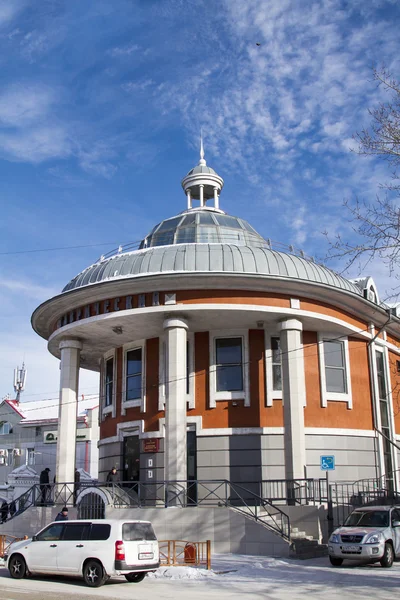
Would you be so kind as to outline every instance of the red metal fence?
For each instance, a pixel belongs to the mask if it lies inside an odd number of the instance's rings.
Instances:
[[[211,570],[211,541],[209,540],[202,542],[192,542],[180,540],[159,540],[160,558],[160,565],[165,566],[187,566],[204,567]]]

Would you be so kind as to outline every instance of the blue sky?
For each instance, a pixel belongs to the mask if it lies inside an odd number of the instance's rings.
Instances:
[[[185,199],[179,180],[198,162],[199,130],[203,128],[207,162],[225,179],[220,208],[246,219],[265,237],[302,248],[307,254],[322,258],[328,249],[322,233],[351,235],[351,228],[342,209],[342,200],[357,197],[372,201],[390,175],[386,163],[351,153],[353,133],[369,123],[368,110],[387,97],[372,80],[372,68],[383,64],[400,79],[399,48],[400,8],[396,0],[141,0],[0,0],[0,182],[2,211],[0,245],[0,395],[12,393],[13,368],[25,360],[28,370],[25,400],[58,397],[58,362],[47,353],[46,343],[30,330],[30,314],[39,303],[59,292],[72,277],[101,255],[121,243],[142,239],[155,223],[185,209]],[[86,395],[97,392],[97,376],[83,372],[80,391]],[[372,264],[368,272],[376,278],[382,295],[391,282],[380,267]],[[43,249],[94,244],[88,248],[34,252]]]

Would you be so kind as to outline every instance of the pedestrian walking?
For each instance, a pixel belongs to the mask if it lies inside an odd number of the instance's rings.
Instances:
[[[117,469],[114,465],[110,471],[107,476],[106,481],[108,484],[110,486],[115,483],[119,481],[117,470]]]
[[[45,469],[41,471],[39,480],[40,486],[41,495],[40,500],[40,504],[46,504],[49,498],[50,490],[50,481],[49,476],[50,468],[45,468]]]
[[[1,523],[3,523],[7,521],[8,514],[9,508],[8,504],[6,500],[5,499],[2,503],[0,511],[1,515]]]
[[[68,509],[67,507],[63,507],[61,511],[56,515],[55,521],[67,521],[68,519]]]
[[[14,500],[12,500],[9,506],[9,508],[10,518],[11,518],[15,515],[16,511],[16,504]]]
[[[74,506],[76,506],[76,501],[80,486],[80,473],[78,469],[75,469],[74,480],[74,495],[73,493],[74,499]]]

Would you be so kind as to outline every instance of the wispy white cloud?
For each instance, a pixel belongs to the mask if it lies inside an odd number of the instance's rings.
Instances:
[[[41,300],[47,299],[57,294],[59,292],[54,288],[39,285],[29,281],[23,281],[15,279],[10,279],[0,278],[0,289],[6,290],[19,296],[26,296],[34,299]]]
[[[140,46],[134,43],[124,46],[111,48],[108,52],[108,54],[115,57],[122,56],[128,56],[134,53],[136,53],[140,50],[142,50]]]
[[[43,121],[48,115],[49,110],[57,99],[55,91],[43,85],[31,84],[24,85],[23,83],[12,85],[4,90],[0,95],[0,123],[6,126],[10,126],[21,127],[39,121]]]
[[[25,0],[2,0],[0,4],[0,27],[9,24],[10,21],[12,21],[24,6],[26,4]]]
[[[72,147],[70,138],[64,127],[60,126],[49,127],[44,126],[27,130],[20,129],[15,132],[0,133],[0,153],[4,156],[12,160],[39,163],[48,159],[61,158],[67,158],[71,153]]]
[[[127,92],[140,91],[144,91],[148,88],[155,85],[155,84],[154,80],[147,78],[142,80],[136,81],[132,81],[125,83],[121,85],[122,89]]]

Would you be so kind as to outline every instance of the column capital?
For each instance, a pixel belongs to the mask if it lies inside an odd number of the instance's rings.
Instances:
[[[287,331],[291,330],[302,331],[303,329],[303,325],[301,321],[297,319],[286,319],[278,323],[278,330],[281,331]]]
[[[83,346],[82,342],[80,340],[76,339],[63,339],[59,344],[59,349],[62,350],[67,348],[71,348],[75,349],[82,350]]]
[[[189,328],[187,321],[187,320],[179,316],[175,316],[171,317],[167,317],[164,321],[163,326],[164,329],[175,328],[182,328],[188,330]]]

